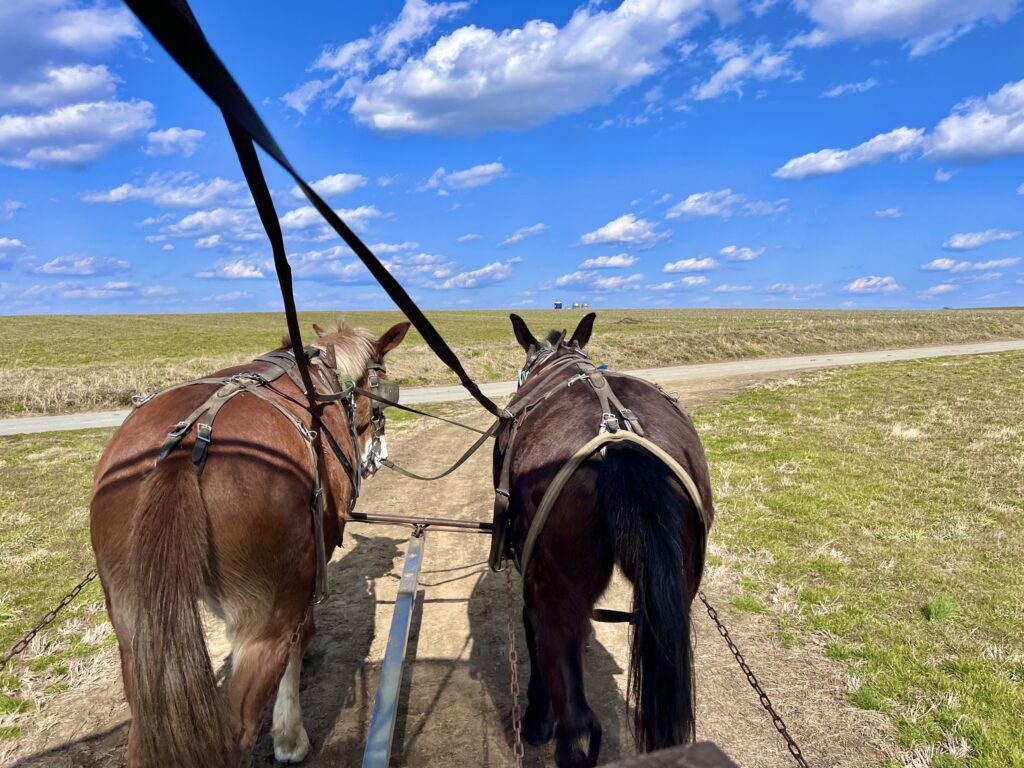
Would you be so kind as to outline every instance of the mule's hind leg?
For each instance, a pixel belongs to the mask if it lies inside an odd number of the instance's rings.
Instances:
[[[550,697],[538,663],[535,632],[528,610],[524,607],[522,614],[531,667],[528,689],[528,704],[522,720],[523,738],[529,743],[536,746],[547,743],[554,734],[554,719],[551,709]]]

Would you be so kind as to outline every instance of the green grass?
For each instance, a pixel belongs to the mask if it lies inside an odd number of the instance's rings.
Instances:
[[[285,319],[278,313],[253,314],[38,316],[0,317],[0,415],[61,412],[126,406],[133,395],[247,360],[280,344]],[[701,310],[600,310],[590,350],[595,357],[619,369],[767,356],[860,350],[1024,337],[1024,310],[909,311]],[[428,314],[473,376],[481,381],[510,380],[523,360],[505,311],[437,311]],[[455,377],[437,360],[414,330],[392,357],[391,368],[406,386],[456,383]],[[572,311],[534,310],[521,313],[538,336],[553,327],[572,330],[581,313]],[[397,312],[345,312],[348,322],[380,332],[404,318]],[[301,325],[307,332],[313,322],[324,324],[337,317],[333,312],[301,313]]]
[[[717,557],[739,571],[746,596],[739,607],[763,606],[777,619],[780,632],[814,631],[831,639],[825,654],[849,667],[853,705],[890,716],[902,747],[934,750],[933,766],[1024,766],[1024,525],[1024,354],[1016,353],[841,369],[806,377],[800,385],[757,389],[696,415],[713,470],[718,514],[712,538]]]

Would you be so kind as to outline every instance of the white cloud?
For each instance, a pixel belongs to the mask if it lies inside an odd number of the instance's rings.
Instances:
[[[891,218],[889,219],[901,218],[903,217],[903,213],[901,209],[896,207],[874,210],[873,217],[877,219],[884,219]]]
[[[359,174],[337,173],[318,180],[310,185],[320,196],[325,198],[347,194],[367,184],[368,180],[365,176]],[[292,188],[292,194],[295,198],[305,200],[305,195],[297,185]]]
[[[43,32],[44,36],[52,42],[73,50],[85,53],[95,53],[108,49],[124,38],[137,39],[142,37],[132,14],[126,7],[97,5],[83,8],[65,7],[50,18],[47,27]],[[40,3],[41,6],[68,6],[62,3]]]
[[[83,103],[58,108],[49,112],[25,115],[7,114],[0,116],[0,164],[21,168],[31,168],[43,165],[82,165],[99,158],[117,144],[128,140],[154,125],[153,106],[149,101],[134,100],[130,102],[106,101]]]
[[[1017,188],[1016,193],[1018,195],[1024,195],[1024,183],[1023,183]]]
[[[220,303],[235,302],[245,299],[251,298],[253,296],[249,292],[239,291],[234,291],[226,293],[204,297],[200,300],[204,302],[216,302]]]
[[[862,93],[872,89],[878,86],[878,81],[874,78],[870,78],[866,80],[837,85],[823,92],[821,95],[826,98],[833,98],[850,93]]]
[[[773,215],[784,211],[788,203],[787,198],[774,201],[749,201],[746,195],[733,192],[730,188],[725,189],[692,194],[669,209],[666,214],[666,219],[682,219],[706,217],[730,217],[734,215],[753,216],[762,216]]]
[[[663,271],[667,273],[705,271],[715,269],[720,265],[714,258],[707,257],[701,258],[689,258],[667,263],[663,266]]]
[[[449,172],[443,167],[438,168],[425,184],[423,188],[456,189],[463,189],[479,187],[490,183],[497,179],[507,175],[507,171],[501,162],[495,162],[477,165],[467,169]]]
[[[934,176],[935,181],[942,183],[950,181],[956,173],[956,171],[947,171],[940,167],[936,169]]]
[[[60,295],[65,298],[105,299],[112,298],[124,298],[151,299],[173,295],[177,292],[174,288],[159,286],[143,286],[137,282],[119,281],[109,281],[100,286],[83,286],[64,283],[60,283],[57,287],[60,291]]]
[[[722,293],[733,292],[745,292],[753,290],[751,285],[742,285],[726,284],[724,283],[717,286],[712,291]]]
[[[617,275],[607,276],[598,276],[593,279],[591,286],[595,291],[602,292],[613,291],[635,286],[639,282],[643,280],[644,275],[640,273],[636,273],[628,276]]]
[[[316,239],[325,239],[334,235],[334,230],[327,227],[319,213],[311,206],[304,206],[287,212],[279,218],[283,230],[300,231],[315,227],[319,230],[319,234],[315,235]],[[350,209],[336,209],[335,213],[353,229],[357,231],[362,231],[367,227],[369,220],[385,216],[382,212],[373,205],[364,205]]]
[[[21,240],[14,238],[0,237],[0,253],[5,252],[21,251],[25,249],[25,247]]]
[[[848,0],[794,0],[797,10],[806,14],[817,25],[814,30],[795,39],[791,44],[818,46],[845,39],[879,40],[884,39],[904,41],[913,56],[925,54],[942,47],[969,31],[981,22],[1008,20],[1016,8],[1016,0],[904,0],[889,2],[874,1],[852,2]]]
[[[500,31],[474,26],[464,26],[438,39],[427,51],[375,76],[357,74],[346,81],[340,93],[351,100],[350,110],[357,120],[381,131],[475,134],[498,129],[522,129],[605,102],[624,89],[663,69],[673,59],[661,52],[679,41],[713,10],[730,17],[736,3],[711,0],[624,0],[618,8],[607,11],[592,3],[579,7],[563,28],[542,20],[529,21],[520,28]]]
[[[927,297],[934,297],[958,290],[958,286],[950,283],[940,283],[921,292],[921,295]]]
[[[25,207],[22,202],[15,200],[5,200],[0,202],[0,220],[11,220],[17,211]]]
[[[340,73],[367,72],[371,64],[367,53],[373,48],[374,42],[368,39],[360,38],[349,42],[334,49],[325,49],[316,60],[313,65],[313,69],[332,70]]]
[[[160,231],[173,237],[188,237],[205,238],[215,235],[220,236],[217,241],[206,240],[208,248],[225,241],[245,241],[262,240],[265,236],[253,209],[215,208],[216,209],[196,211],[183,217],[178,221],[162,227]]]
[[[542,289],[558,288],[576,285],[588,287],[596,292],[608,292],[630,288],[635,288],[637,283],[643,280],[643,274],[638,273],[627,276],[621,275],[604,275],[600,272],[588,270],[577,270],[570,273],[564,274],[542,285]]]
[[[624,253],[620,253],[615,255],[590,258],[584,261],[580,266],[581,269],[624,268],[628,268],[637,263],[638,257]]]
[[[259,279],[265,277],[264,269],[261,265],[242,259],[218,263],[212,268],[198,272],[195,277],[209,279]]]
[[[754,249],[747,247],[740,247],[733,245],[722,247],[719,252],[721,255],[732,261],[752,261],[765,253],[767,249],[763,247]]]
[[[946,250],[962,251],[976,249],[993,242],[1012,240],[1020,236],[1022,232],[1003,230],[990,229],[979,232],[958,233],[951,236],[942,246]]]
[[[173,174],[153,174],[141,185],[125,183],[106,191],[87,192],[80,196],[83,201],[89,203],[117,203],[144,200],[164,208],[201,208],[220,203],[238,203],[249,196],[242,197],[243,184],[236,182],[231,182],[219,177],[199,182],[197,175],[190,173]]]
[[[648,285],[647,288],[652,291],[667,292],[695,287],[708,284],[709,280],[706,276],[701,275],[699,276],[687,276],[672,281],[668,281],[653,285]]]
[[[0,106],[23,105],[40,108],[57,106],[76,101],[99,100],[112,97],[115,91],[116,80],[105,65],[94,65],[78,64],[67,66],[46,68],[33,79],[0,84]]]
[[[902,127],[886,133],[880,134],[852,149],[825,149],[791,159],[772,174],[777,178],[796,180],[837,173],[857,167],[876,163],[893,154],[905,156],[924,145],[924,133],[922,129],[913,129]]]
[[[69,256],[56,258],[32,269],[35,274],[69,276],[67,275],[86,276],[109,274],[128,270],[131,266],[129,262],[119,259],[107,257],[73,257]]]
[[[474,233],[468,233],[458,237],[457,240],[458,243],[466,243],[471,242],[482,239],[482,235]]]
[[[856,279],[844,286],[844,291],[855,293],[889,293],[901,290],[901,288],[892,276],[878,276],[873,275]]]
[[[332,81],[315,79],[304,83],[283,95],[282,100],[286,105],[304,116],[309,108],[319,95],[332,85]]]
[[[439,22],[453,17],[470,6],[471,2],[444,2],[431,4],[423,0],[406,0],[398,18],[384,32],[377,47],[377,58],[387,61],[399,61],[403,59],[409,44],[421,39],[430,34]]]
[[[717,40],[711,43],[710,48],[720,68],[704,82],[693,88],[693,96],[697,101],[717,98],[728,93],[734,93],[738,96],[742,96],[743,86],[747,81],[755,80],[762,81],[788,77],[792,79],[800,79],[799,71],[791,64],[789,52],[773,52],[770,45],[763,43],[747,49],[735,41]]]
[[[584,245],[605,244],[622,244],[634,247],[643,248],[651,247],[660,241],[670,236],[670,232],[657,232],[655,223],[636,216],[630,213],[613,220],[598,229],[581,236],[580,243]]]
[[[530,236],[545,231],[548,227],[543,223],[538,223],[533,225],[517,229],[517,230],[498,243],[499,247],[518,243]]]
[[[983,98],[973,98],[955,106],[951,114],[939,122],[929,138],[927,155],[937,158],[948,158],[964,162],[972,162],[997,157],[1024,154],[1024,79],[1005,84],[1000,90]]]
[[[447,279],[435,286],[443,290],[473,288],[502,281],[511,276],[512,269],[508,263],[495,262],[475,270],[461,272]]]
[[[161,156],[180,155],[187,158],[192,156],[197,150],[200,142],[205,135],[205,132],[197,129],[186,129],[179,127],[172,127],[167,129],[148,133],[147,138],[148,146],[142,151],[149,156]]]
[[[376,254],[395,254],[413,250],[419,247],[419,243],[411,241],[406,241],[401,243],[390,243],[380,242],[369,246],[371,250]]]
[[[922,265],[921,269],[928,271],[946,271],[956,273],[971,271],[982,271],[996,268],[1011,267],[1020,262],[1020,257],[1006,257],[1006,258],[975,262],[967,261],[959,261],[948,258],[939,258]]]

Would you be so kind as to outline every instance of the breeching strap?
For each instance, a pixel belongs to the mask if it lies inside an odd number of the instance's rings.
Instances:
[[[222,111],[262,220],[272,244],[289,327],[298,358],[302,348],[291,285],[291,275],[285,254],[278,221],[253,147],[256,143],[275,160],[295,181],[312,205],[349,246],[389,296],[412,323],[429,347],[458,377],[463,387],[493,416],[502,416],[500,408],[484,395],[462,366],[460,360],[400,284],[362,241],[294,169],[244,93],[210,46],[185,0],[125,0],[127,5],[168,53]],[[308,373],[304,360],[300,369],[308,388]],[[306,396],[317,397],[309,390]]]

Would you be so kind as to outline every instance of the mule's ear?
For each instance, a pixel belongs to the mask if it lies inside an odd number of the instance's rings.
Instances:
[[[377,341],[375,345],[378,356],[382,358],[389,352],[399,345],[405,337],[412,323],[407,322],[402,322],[394,326],[384,333]]]
[[[512,313],[510,317],[514,331],[515,337],[524,350],[528,351],[532,348],[539,348],[540,344],[529,330],[524,320],[519,315]]]
[[[315,323],[311,326],[317,336],[321,336],[325,335],[326,331],[322,327]]]
[[[596,318],[596,313],[590,312],[580,322],[574,332],[570,340],[570,344],[575,344],[582,350],[589,341],[591,336],[594,322]]]

